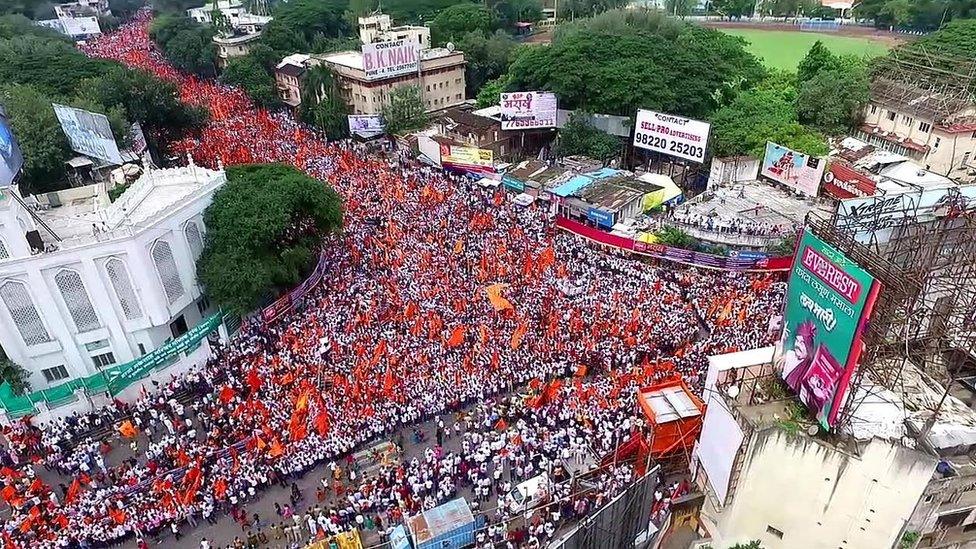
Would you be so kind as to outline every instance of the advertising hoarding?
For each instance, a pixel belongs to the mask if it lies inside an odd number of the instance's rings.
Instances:
[[[364,138],[372,138],[385,132],[385,122],[381,114],[370,114],[368,115],[347,115],[349,128],[350,133]]]
[[[378,80],[393,77],[418,71],[420,60],[420,46],[417,42],[405,39],[386,42],[372,43],[362,45],[362,62],[365,75],[368,80]]]
[[[889,241],[895,228],[905,223],[921,219],[922,221],[935,217],[957,215],[961,213],[976,210],[976,184],[947,187],[922,189],[906,192],[858,197],[840,200],[837,208],[836,223],[837,227],[854,233],[856,241],[865,242],[873,240],[881,244]]]
[[[603,210],[594,207],[590,207],[587,212],[587,218],[595,222],[599,226],[609,228],[614,225],[612,214]]]
[[[501,93],[500,98],[500,117],[502,130],[520,130],[556,127],[558,107],[558,102],[555,94],[550,92],[531,91],[527,92],[517,92]]]
[[[440,148],[441,164],[446,168],[451,168],[470,172],[481,173],[494,173],[493,160],[493,153],[491,150],[455,145],[441,144]]]
[[[636,118],[633,146],[700,163],[704,161],[710,129],[710,123],[649,110],[639,109]]]
[[[764,176],[795,189],[809,196],[816,196],[824,173],[826,162],[820,158],[808,156],[771,142],[767,142],[762,167],[760,173]]]
[[[861,350],[864,325],[871,314],[880,284],[874,277],[834,248],[806,230],[800,240],[790,277],[785,306],[783,332],[774,352],[774,366],[789,387],[795,391],[825,429],[835,426],[850,379],[856,367]]]
[[[78,153],[105,161],[112,164],[121,165],[123,161],[108,120],[105,115],[53,103],[53,108],[72,149]]]
[[[4,116],[0,115],[0,189],[11,185],[23,164],[23,156],[19,146],[13,134],[12,129],[8,121]]]
[[[828,196],[840,200],[858,197],[865,197],[874,195],[877,191],[877,184],[871,178],[840,161],[833,160],[823,176],[824,190]]]

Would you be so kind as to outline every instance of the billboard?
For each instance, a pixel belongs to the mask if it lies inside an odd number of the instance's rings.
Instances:
[[[420,60],[420,46],[417,42],[405,39],[386,42],[372,43],[362,45],[362,65],[367,80],[378,80],[418,72]]]
[[[0,113],[0,188],[6,187],[12,184],[23,164],[23,156],[18,144],[14,136],[8,120]]]
[[[53,108],[72,149],[79,153],[90,157],[97,158],[112,164],[121,165],[123,161],[108,120],[105,115],[94,113],[84,110],[57,104],[53,104]]]
[[[441,144],[440,147],[441,161],[442,165],[493,167],[493,151],[485,149],[455,145]]]
[[[635,127],[633,146],[700,163],[704,161],[710,129],[709,123],[673,115],[641,109],[637,112]]]
[[[385,132],[385,122],[382,115],[378,114],[370,114],[368,115],[347,115],[349,128],[350,133],[364,138],[372,138]]]
[[[760,173],[764,176],[790,187],[810,196],[816,196],[823,176],[826,162],[820,158],[808,156],[771,142],[767,142],[764,159]]]
[[[888,243],[895,228],[912,221],[952,216],[965,212],[976,210],[976,183],[951,187],[918,189],[908,192],[876,195],[843,199],[838,202],[836,221],[837,227],[855,233],[855,239],[861,242],[875,241],[880,244]]]
[[[519,130],[556,127],[558,110],[557,99],[554,93],[548,92],[530,91],[532,92],[520,92],[500,93],[500,117],[502,130]]]
[[[774,365],[788,386],[794,390],[826,430],[836,425],[838,413],[861,351],[863,329],[871,312],[881,284],[871,275],[837,250],[806,230],[799,241],[787,291],[782,335],[774,350]]]

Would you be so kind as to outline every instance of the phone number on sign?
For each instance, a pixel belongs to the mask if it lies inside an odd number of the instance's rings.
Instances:
[[[643,145],[664,152],[670,152],[679,155],[700,159],[704,157],[704,148],[702,147],[671,140],[666,138],[643,133],[636,133],[635,138],[635,144]]]

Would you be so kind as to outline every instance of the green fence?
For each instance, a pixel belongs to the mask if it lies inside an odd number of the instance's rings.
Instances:
[[[153,370],[171,363],[182,353],[189,353],[199,347],[201,341],[218,328],[223,319],[222,313],[218,312],[203,320],[183,335],[132,361],[106,368],[95,374],[84,378],[75,379],[51,388],[22,395],[15,395],[7,382],[0,384],[0,405],[6,412],[8,416],[19,417],[37,412],[35,404],[43,402],[52,408],[75,400],[77,389],[83,389],[90,394],[105,392],[114,395],[135,383],[147,377]]]

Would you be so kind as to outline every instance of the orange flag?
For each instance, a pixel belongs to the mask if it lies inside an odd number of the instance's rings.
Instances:
[[[508,425],[503,418],[502,418],[498,420],[494,426],[495,430],[503,431],[508,429]]]
[[[454,329],[447,343],[447,348],[453,348],[459,346],[463,343],[466,330],[466,325],[460,325]]]
[[[507,309],[514,309],[513,305],[506,298],[502,297],[502,290],[508,285],[500,283],[496,283],[486,287],[486,293],[490,302],[495,310],[499,311]]]
[[[130,420],[126,420],[119,426],[119,431],[122,436],[126,438],[134,438],[138,435],[138,431],[135,427]]]
[[[524,321],[518,325],[513,333],[511,340],[511,349],[518,349],[528,329],[527,323]]]
[[[272,444],[268,454],[272,457],[279,457],[284,453],[284,449],[280,442],[276,439]]]
[[[323,410],[324,411],[320,411],[316,418],[315,425],[316,429],[320,436],[325,437],[329,430],[329,421],[327,413]]]
[[[386,340],[382,340],[375,349],[369,364],[374,367],[377,363],[378,364],[382,357],[386,353],[387,345]]]
[[[583,364],[579,364],[574,374],[575,377],[585,377],[587,372],[587,367]]]

